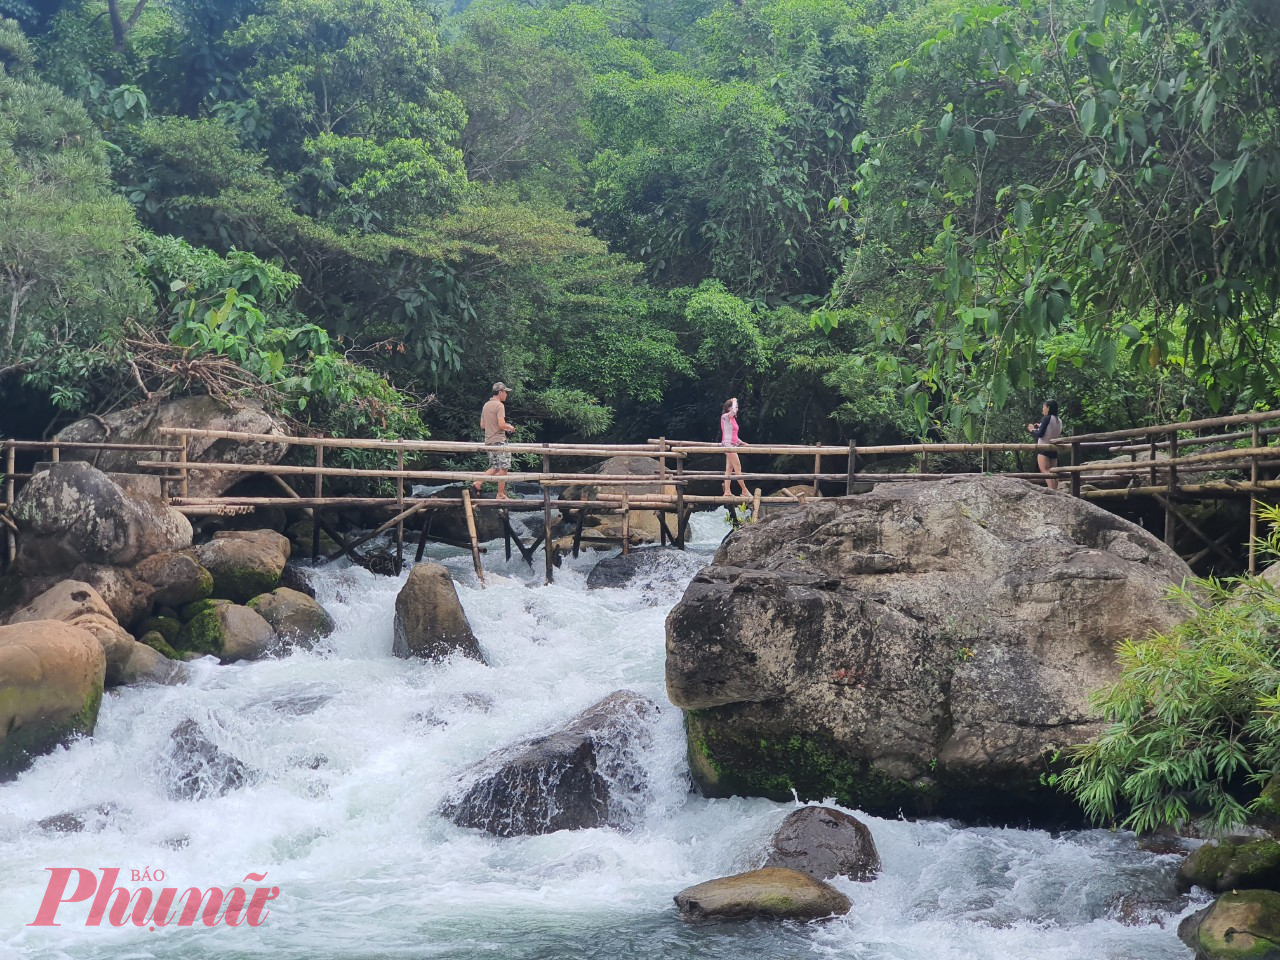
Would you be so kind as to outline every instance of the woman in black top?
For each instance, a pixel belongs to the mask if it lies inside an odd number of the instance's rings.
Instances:
[[[1062,426],[1058,414],[1058,405],[1056,400],[1045,400],[1042,409],[1043,418],[1039,425],[1032,423],[1027,424],[1027,430],[1037,439],[1038,445],[1043,448],[1037,451],[1037,461],[1041,473],[1049,475],[1046,484],[1049,489],[1057,490],[1057,480],[1052,478],[1051,469],[1056,466],[1058,458],[1057,448],[1049,445],[1061,436]]]

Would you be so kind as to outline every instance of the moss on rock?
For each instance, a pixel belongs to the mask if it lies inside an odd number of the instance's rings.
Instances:
[[[1206,843],[1193,852],[1180,866],[1178,874],[1179,884],[1184,888],[1199,886],[1214,892],[1223,892],[1235,889],[1259,889],[1280,890],[1280,842],[1270,838],[1255,839],[1231,838],[1225,841]]]
[[[206,598],[183,605],[180,611],[180,618],[183,623],[189,623],[200,615],[230,601],[222,599],[210,599]]]
[[[142,634],[153,632],[159,633],[165,642],[170,645],[174,643],[182,628],[182,623],[179,619],[160,616],[153,616],[145,619],[139,624],[136,631],[140,640]]]
[[[93,685],[78,712],[60,722],[48,723],[32,723],[9,730],[0,740],[0,781],[11,779],[26,769],[35,758],[79,737],[92,735],[103,696],[103,684],[99,682]],[[18,687],[0,689],[0,715],[13,716],[30,712],[20,703],[25,698],[38,698],[42,695],[38,689]]]
[[[144,633],[138,638],[140,642],[150,647],[169,659],[174,660],[182,660],[183,656],[171,646],[164,636],[157,631],[152,630]]]
[[[181,630],[174,645],[179,651],[220,656],[223,648],[223,628],[215,605],[195,615]]]

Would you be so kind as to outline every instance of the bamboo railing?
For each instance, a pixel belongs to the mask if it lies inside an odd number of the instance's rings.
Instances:
[[[1046,472],[1035,471],[1034,456],[1045,448],[1034,443],[784,444],[741,445],[733,451],[758,465],[740,477],[756,486],[749,497],[698,494],[690,486],[724,481],[722,469],[694,469],[695,458],[722,456],[726,448],[714,443],[659,438],[631,444],[507,444],[503,449],[521,464],[503,478],[509,483],[533,483],[540,490],[536,499],[500,500],[471,498],[469,483],[494,479],[479,470],[456,470],[429,461],[479,456],[493,449],[479,442],[435,440],[409,441],[300,437],[213,430],[161,428],[164,444],[68,443],[57,441],[3,441],[5,472],[0,516],[10,560],[14,556],[16,527],[9,515],[17,484],[31,475],[17,472],[17,454],[47,453],[49,459],[108,450],[134,452],[140,469],[158,474],[172,505],[192,516],[245,512],[269,506],[303,511],[313,519],[312,555],[318,558],[322,528],[347,552],[374,534],[349,542],[326,523],[324,512],[346,507],[388,510],[393,515],[374,532],[395,531],[398,558],[403,558],[405,521],[425,512],[463,509],[478,577],[483,578],[475,520],[477,512],[499,511],[510,555],[513,535],[526,561],[533,553],[510,527],[509,514],[541,512],[547,580],[553,576],[553,509],[578,514],[572,549],[591,536],[582,530],[587,513],[619,514],[624,533],[631,530],[632,510],[657,513],[664,541],[684,546],[688,517],[694,508],[751,504],[753,520],[764,510],[815,495],[853,492],[876,484],[943,480],[965,474],[1000,473],[1039,484],[1060,483],[1069,494],[1106,503],[1137,497],[1151,498],[1165,513],[1165,541],[1175,546],[1179,527],[1205,543],[1195,557],[1225,549],[1183,510],[1187,502],[1224,496],[1250,499],[1249,568],[1254,570],[1258,502],[1280,492],[1280,442],[1280,410],[1258,412],[1060,438],[1053,445],[1067,462]],[[296,453],[289,464],[246,464],[192,459],[191,441],[201,439],[290,445]],[[280,489],[279,495],[192,497],[192,474],[263,475]],[[621,456],[652,459],[652,471],[642,475],[602,475],[592,470],[601,460]],[[406,490],[410,483],[463,484],[460,498],[421,498]],[[343,451],[381,453],[387,465],[370,467],[333,464],[333,453]],[[347,495],[333,490],[334,481],[385,487],[385,495]],[[975,467],[938,470],[939,457],[970,457]],[[793,484],[807,491],[766,494],[761,485]],[[588,486],[594,489],[588,497],[574,491]],[[667,518],[675,518],[675,533],[667,529]],[[304,484],[301,493],[289,480]]]

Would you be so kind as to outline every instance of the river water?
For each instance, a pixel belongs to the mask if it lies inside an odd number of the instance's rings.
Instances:
[[[814,924],[690,926],[677,919],[671,897],[685,886],[757,866],[768,839],[792,805],[756,799],[705,800],[690,792],[679,711],[667,704],[663,690],[663,618],[726,530],[716,515],[699,515],[685,569],[658,581],[622,589],[587,591],[588,557],[568,562],[550,587],[518,560],[504,565],[499,543],[486,560],[488,587],[481,589],[463,552],[438,547],[434,558],[452,568],[464,606],[492,666],[460,660],[436,666],[390,657],[394,598],[401,582],[352,567],[317,571],[313,585],[340,627],[324,648],[273,661],[222,667],[199,661],[186,686],[121,689],[105,698],[94,737],[41,760],[18,780],[0,787],[0,960],[23,958],[271,958],[275,960],[490,957],[517,960],[576,958],[842,958],[856,960],[1153,960],[1191,957],[1175,936],[1177,914],[1141,906],[1171,896],[1174,859],[1140,851],[1131,835],[1092,831],[1066,835],[865,817],[884,861],[883,874],[872,883],[835,882],[854,902],[848,917]],[[506,840],[456,827],[435,813],[461,771],[494,749],[544,730],[622,687],[646,694],[665,707],[639,763],[649,787],[629,826]],[[281,890],[260,927],[85,927],[88,903],[64,904],[55,927],[31,927],[52,867],[165,871],[164,886],[231,887],[253,872]],[[167,785],[171,730],[188,717],[255,773],[248,784],[223,796],[171,800]],[[54,813],[92,809],[82,832],[51,832],[35,822]],[[1118,920],[1120,897],[1134,897],[1145,923],[1129,927]]]

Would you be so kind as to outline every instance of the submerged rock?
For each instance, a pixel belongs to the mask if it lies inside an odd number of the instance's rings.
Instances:
[[[446,568],[435,563],[420,563],[413,567],[404,586],[396,597],[392,653],[399,658],[443,659],[457,653],[484,663],[482,652],[463,610],[452,580]]]
[[[237,758],[214,744],[196,720],[188,719],[178,724],[170,734],[169,763],[166,791],[171,799],[197,800],[223,796],[247,783],[250,778],[249,768]]]
[[[1121,641],[1171,628],[1186,615],[1166,594],[1191,574],[1174,552],[1141,528],[1083,501],[1000,476],[897,484],[860,497],[822,500],[744,528],[725,541],[712,564],[695,578],[667,619],[667,689],[671,702],[685,709],[692,772],[703,793],[837,799],[840,804],[890,816],[902,811],[983,820],[1071,819],[1080,816],[1068,799],[1040,782],[1054,752],[1098,734],[1103,726],[1087,695],[1118,677],[1115,649]]]
[[[828,807],[811,806],[798,809],[789,814],[773,837],[766,866],[791,868],[821,880],[843,875],[855,881],[873,880],[880,870],[880,858],[869,829],[853,816]]]
[[[460,826],[479,828],[499,836],[543,834],[560,830],[629,825],[646,790],[642,771],[638,768],[635,757],[650,742],[648,719],[659,710],[654,702],[629,691],[619,691],[592,706],[556,731],[496,752],[461,778],[466,780],[478,774],[468,788],[442,805],[441,813]]]
[[[1179,888],[1186,890],[1194,885],[1216,893],[1235,889],[1258,888],[1280,891],[1280,842],[1272,838],[1233,838],[1220,841],[1209,841],[1193,851],[1181,864],[1178,871]]]
[[[673,548],[650,546],[636,549],[625,555],[621,553],[601,559],[591,570],[587,578],[587,589],[618,588],[631,586],[639,581],[647,582],[663,578],[688,577],[693,571],[693,564],[697,562],[691,555]]]
[[[1244,890],[1224,894],[1210,906],[1185,918],[1177,929],[1180,939],[1196,952],[1196,960],[1280,960],[1280,893],[1267,890]]]
[[[14,778],[39,756],[76,737],[93,733],[103,693],[106,663],[102,647],[94,637],[82,629],[52,620],[41,620],[0,627],[0,781]]]
[[[65,812],[42,819],[37,824],[42,830],[52,833],[79,833],[88,829],[94,832],[101,830],[115,817],[119,809],[115,803],[103,803],[95,806],[85,807]]]
[[[813,920],[848,913],[851,908],[850,900],[830,885],[805,873],[782,867],[767,867],[761,869],[705,882],[688,888],[675,895],[674,901],[682,917],[691,920],[746,920],[759,918],[777,920]]]

